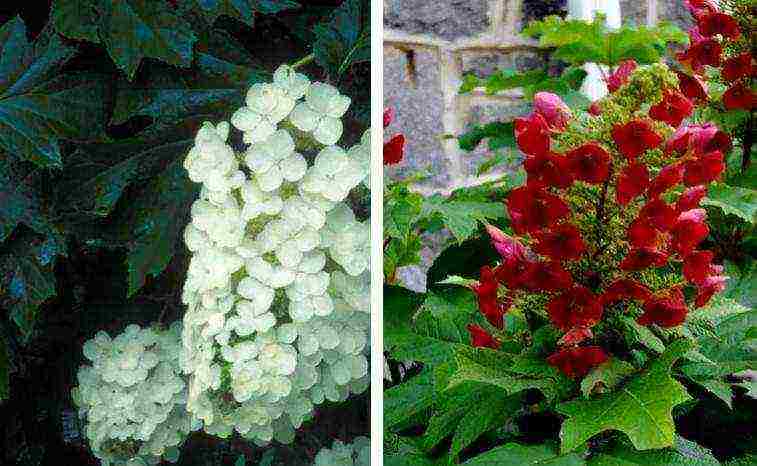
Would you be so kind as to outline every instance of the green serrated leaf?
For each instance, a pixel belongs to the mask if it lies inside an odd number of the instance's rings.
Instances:
[[[493,122],[485,125],[479,125],[474,127],[469,131],[458,137],[458,141],[460,148],[466,151],[471,151],[475,149],[483,139],[490,139],[490,149],[494,150],[507,147],[512,148],[516,148],[513,126],[513,122]],[[491,146],[493,141],[494,147]]]
[[[720,208],[726,215],[734,215],[751,224],[757,223],[757,190],[742,187],[732,186],[722,183],[710,184],[707,197],[703,199],[701,204]]]
[[[655,335],[650,329],[645,326],[639,325],[632,317],[623,317],[621,320],[626,330],[626,336],[630,341],[631,344],[640,344],[657,353],[661,353],[665,350],[665,346],[661,339]]]
[[[103,118],[105,109],[103,102],[104,88],[102,80],[95,76],[79,74],[52,75],[76,53],[75,49],[64,45],[58,36],[45,29],[33,45],[26,40],[26,29],[22,20],[17,17],[0,27],[0,47],[3,57],[0,61],[0,150],[19,160],[28,160],[43,168],[59,168],[63,165],[58,141],[63,138],[73,138],[83,140],[100,136],[103,132]]]
[[[692,348],[692,342],[682,339],[672,343],[660,357],[655,360],[639,375],[620,387],[616,391],[602,395],[594,400],[579,400],[558,404],[557,411],[567,416],[562,426],[560,435],[562,442],[560,451],[569,452],[580,446],[596,434],[609,430],[617,430],[626,434],[636,449],[643,450],[673,446],[675,438],[675,427],[672,416],[672,409],[677,405],[691,399],[683,386],[671,377],[670,371],[674,363]],[[634,413],[633,417],[627,414]]]
[[[447,227],[459,243],[461,243],[472,236],[478,229],[479,224],[491,220],[504,217],[504,209],[501,203],[495,202],[480,202],[458,201],[432,202],[427,201],[424,205],[424,209],[430,214],[437,213],[441,215],[445,226]]]
[[[176,245],[186,222],[182,220],[187,216],[191,204],[197,196],[198,187],[190,181],[183,167],[183,161],[180,157],[165,169],[148,187],[142,195],[131,207],[131,218],[127,226],[127,233],[133,239],[130,243],[127,257],[128,275],[128,296],[132,296],[143,286],[148,276],[157,276],[166,268],[174,254]]]
[[[100,42],[97,24],[98,15],[96,7],[97,0],[54,0],[51,12],[51,17],[52,23],[56,31],[68,38],[79,40],[85,40],[96,43]]]
[[[37,186],[28,180],[35,174],[29,170],[29,166],[12,160],[8,157],[0,156],[0,243],[4,242],[18,224],[22,223],[31,228],[40,235],[55,236],[55,228],[49,220],[49,215],[38,193]]]
[[[581,390],[585,398],[589,398],[600,386],[602,392],[611,391],[627,377],[636,371],[635,367],[629,363],[617,358],[612,358],[604,363],[596,367],[587,374],[581,382]]]
[[[316,39],[313,45],[313,53],[318,64],[326,70],[336,80],[340,79],[349,69],[353,64],[370,61],[370,2],[366,0],[346,0],[333,12],[329,21],[316,25],[314,29]]]
[[[727,382],[726,377],[734,373],[757,368],[757,345],[747,342],[748,331],[757,325],[757,311],[753,311],[730,300],[719,297],[712,301],[708,307],[699,311],[695,319],[707,321],[713,330],[709,332],[694,333],[698,338],[699,350],[707,361],[691,361],[681,365],[681,371],[686,377],[705,388],[731,407],[733,395],[732,384]],[[687,327],[692,324],[687,322]]]
[[[18,326],[24,340],[28,341],[34,329],[39,306],[56,294],[56,279],[53,269],[57,256],[64,253],[63,246],[53,237],[42,239],[31,234],[16,237],[10,244],[6,244],[4,249],[0,255],[0,302],[9,312],[10,319]]]
[[[435,399],[435,390],[432,371],[426,369],[420,374],[411,378],[401,384],[384,391],[384,398],[383,402],[384,408],[384,428],[390,430],[431,407]]]
[[[522,407],[522,399],[520,395],[508,396],[492,386],[492,391],[489,397],[478,402],[469,404],[457,424],[450,448],[450,459],[454,460],[462,451],[474,442],[487,431],[500,427]]]
[[[93,40],[96,34],[117,66],[123,71],[129,79],[133,79],[140,62],[146,57],[158,59],[175,66],[186,67],[190,66],[193,58],[193,47],[197,38],[189,23],[173,11],[167,2],[139,0],[92,0],[80,2],[80,11],[74,11],[73,7],[58,0],[57,15],[52,18],[58,32],[71,38]]]
[[[555,379],[544,375],[531,377],[516,373],[511,370],[512,360],[506,353],[481,348],[473,349],[467,348],[456,351],[455,358],[456,369],[448,379],[446,389],[452,389],[464,383],[477,383],[494,386],[499,388],[508,394],[514,394],[532,388],[540,389],[550,400],[556,395],[555,384]]]
[[[237,19],[251,26],[253,26],[256,13],[267,14],[274,14],[283,11],[297,8],[300,6],[296,1],[287,0],[193,0],[195,10],[202,14],[209,23],[213,24],[218,17],[224,15]]]
[[[509,443],[502,446],[497,447],[473,458],[463,463],[466,466],[563,466],[581,466],[585,464],[583,459],[579,454],[571,453],[562,455],[558,452],[556,447],[551,445],[522,445],[515,443]]]
[[[405,192],[404,194],[389,199],[385,202],[384,209],[384,235],[401,239],[406,237],[409,234],[414,223],[419,220],[423,204],[423,197],[416,193]]]
[[[391,340],[394,336],[409,333],[411,330],[413,316],[417,311],[423,301],[423,295],[399,286],[384,285],[383,301],[384,317],[383,321],[384,331],[385,345],[390,351],[392,346]]]
[[[478,282],[473,279],[469,279],[455,275],[452,275],[436,283],[443,284],[460,286],[469,288],[473,284]]]
[[[600,453],[592,457],[587,466],[719,466],[720,462],[714,457],[710,451],[693,442],[687,440],[677,435],[674,447],[657,450],[637,451],[633,447],[624,442],[618,442],[611,450]]]

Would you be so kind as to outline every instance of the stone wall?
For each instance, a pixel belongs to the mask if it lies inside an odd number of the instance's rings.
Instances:
[[[476,177],[476,168],[489,154],[484,145],[472,153],[461,151],[454,136],[463,133],[473,125],[515,117],[529,111],[529,105],[517,91],[491,96],[478,92],[465,95],[458,94],[463,75],[469,73],[485,76],[501,68],[529,69],[544,65],[547,58],[534,42],[518,35],[534,7],[526,0],[384,0],[384,105],[395,107],[397,117],[387,133],[402,131],[407,135],[406,159],[400,166],[386,170],[389,177],[401,178],[408,174],[428,173],[428,177],[417,185],[420,191],[447,193],[458,187],[479,184],[488,176]],[[666,18],[685,28],[691,24],[682,0],[621,0],[621,8],[624,22],[647,25]],[[566,4],[553,0],[550,4]]]

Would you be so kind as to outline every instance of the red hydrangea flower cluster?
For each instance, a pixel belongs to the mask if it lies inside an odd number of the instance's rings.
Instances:
[[[383,165],[393,165],[398,163],[403,159],[404,155],[405,138],[403,134],[396,134],[389,141],[384,143],[383,148]],[[394,110],[391,108],[385,108],[383,115],[383,127],[387,128],[391,123],[394,118]]]
[[[749,42],[749,34],[742,33],[738,23],[734,17],[719,10],[718,6],[710,0],[689,0],[685,2],[697,24],[689,31],[690,45],[688,49],[678,55],[679,61],[688,69],[689,73],[679,73],[680,91],[689,98],[695,101],[707,100],[707,90],[701,78],[706,66],[719,67],[722,80],[729,84],[729,89],[722,95],[722,103],[727,110],[743,109],[749,111],[757,107],[757,97],[751,85],[752,80],[757,74],[753,56],[747,46],[747,51],[727,56],[727,46],[743,38]]]
[[[480,280],[472,286],[481,312],[494,329],[503,329],[503,315],[523,296],[538,294],[546,297],[546,312],[552,325],[562,333],[557,350],[546,360],[570,377],[582,377],[609,357],[605,349],[595,343],[593,330],[610,308],[626,313],[631,302],[641,310],[637,323],[671,328],[684,322],[691,307],[702,307],[726,284],[721,267],[713,264],[713,253],[699,248],[709,232],[705,210],[699,207],[709,183],[719,178],[724,170],[723,156],[730,148],[730,137],[712,125],[682,124],[693,113],[693,100],[670,84],[644,114],[637,108],[631,116],[611,125],[609,138],[566,144],[562,137],[573,115],[556,94],[537,93],[532,114],[514,121],[516,143],[525,155],[526,184],[511,191],[505,201],[514,237],[491,225],[486,228],[502,260],[497,266],[481,268]],[[685,282],[662,288],[644,281],[644,270],[667,266],[680,267]],[[480,326],[469,325],[472,346],[499,348],[497,337]],[[631,80],[637,64],[628,61],[607,79],[615,93]],[[595,232],[607,225],[606,206],[615,194],[614,221],[622,223],[622,231],[599,240]],[[684,285],[694,288],[696,297],[691,305],[684,298]],[[609,264],[599,278],[593,267],[599,260]],[[580,126],[571,130],[573,135],[584,132]],[[614,241],[610,249],[605,242]]]

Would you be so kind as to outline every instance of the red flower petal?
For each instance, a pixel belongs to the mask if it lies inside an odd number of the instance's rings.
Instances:
[[[547,305],[547,311],[551,321],[555,327],[561,330],[566,331],[576,327],[592,327],[602,319],[603,307],[596,295],[587,288],[582,286],[574,286],[574,287],[551,300]]]
[[[588,113],[594,116],[598,116],[602,114],[602,110],[600,105],[599,105],[598,101],[596,101],[591,103],[587,110]]]
[[[396,135],[383,145],[383,165],[391,165],[399,163],[404,158],[404,151],[405,139],[404,135],[400,134]]]
[[[533,232],[552,225],[569,215],[570,211],[568,206],[563,200],[539,187],[523,186],[510,192],[506,201],[513,228],[516,233],[521,234]]]
[[[725,169],[722,152],[715,151],[701,156],[696,159],[686,162],[684,168],[685,168],[683,181],[686,186],[693,186],[702,184],[706,184],[718,179]]]
[[[649,123],[639,120],[634,120],[622,126],[615,126],[612,131],[612,136],[620,152],[631,161],[646,151],[658,147],[663,141],[662,137],[653,131]]]
[[[523,153],[530,155],[542,155],[548,152],[550,147],[550,138],[549,127],[544,117],[537,113],[535,113],[525,118],[516,118],[514,122],[514,132],[518,146]]]
[[[640,163],[632,163],[623,168],[618,178],[616,190],[616,201],[621,205],[626,205],[635,198],[640,195],[646,190],[650,183],[649,176],[649,172],[646,166]]]
[[[698,21],[699,30],[702,35],[706,37],[711,37],[717,34],[732,40],[737,40],[741,35],[738,23],[732,16],[719,12],[712,13],[699,16]]]
[[[671,188],[682,182],[683,178],[684,168],[683,164],[679,163],[676,163],[663,167],[658,174],[652,181],[646,196],[652,197],[656,197],[662,194]]]
[[[583,240],[579,229],[571,224],[562,224],[557,226],[534,233],[534,238],[537,240],[533,247],[535,251],[550,258],[557,260],[571,260],[579,258],[586,250],[586,245]]]
[[[502,231],[491,225],[487,225],[486,229],[492,239],[493,245],[502,257],[503,260],[500,266],[496,268],[494,272],[497,280],[506,284],[509,289],[516,289],[520,288],[525,273],[532,261],[529,259],[530,251],[517,240],[503,233]]]
[[[712,275],[714,276],[707,277],[697,290],[697,295],[695,299],[695,307],[702,307],[706,305],[715,294],[725,289],[726,283],[728,277],[720,275]]]
[[[689,255],[709,234],[709,228],[706,222],[706,211],[703,209],[691,209],[680,214],[675,225],[672,230],[672,245],[674,250],[682,257]]]
[[[474,347],[485,347],[493,349],[498,349],[500,346],[500,342],[495,339],[483,328],[474,324],[470,324],[466,326],[471,338],[471,345]]]
[[[692,135],[691,126],[682,126],[677,129],[666,143],[664,153],[669,156],[672,155],[681,155],[686,153],[689,148]]]
[[[636,320],[640,325],[645,325],[655,324],[662,327],[674,327],[680,325],[685,321],[688,311],[680,288],[674,288],[652,297],[645,302],[643,314]]]
[[[388,107],[384,109],[383,116],[383,127],[386,128],[391,123],[394,118],[395,112],[394,114],[394,109],[390,107]]]
[[[526,289],[533,291],[538,291],[551,292],[563,290],[572,286],[573,282],[572,275],[559,264],[558,262],[535,262],[530,264],[523,278],[523,284]]]
[[[728,153],[731,148],[731,140],[728,134],[719,130],[713,123],[706,123],[702,125],[691,125],[679,128],[674,134],[668,142],[666,148],[666,154],[670,154],[675,151],[680,154],[684,154],[690,149],[694,154],[699,155],[718,150],[724,153]]]
[[[542,155],[534,156],[527,156],[523,164],[524,168],[527,173],[529,183],[542,183],[550,187],[563,188],[567,188],[574,182],[568,167],[568,161],[566,157],[549,152]]]
[[[563,131],[567,126],[569,120],[572,116],[571,110],[558,95],[547,92],[539,92],[534,95],[533,103],[534,107],[534,111],[542,116],[551,130],[559,132]]]
[[[641,210],[638,218],[646,221],[655,228],[660,231],[668,231],[674,224],[676,222],[677,214],[674,208],[666,203],[661,198],[653,198],[644,205]]]
[[[571,347],[565,348],[551,355],[547,358],[547,362],[551,365],[557,368],[567,376],[571,378],[582,378],[594,367],[606,362],[608,358],[607,354],[599,346],[587,346],[583,347]]]
[[[684,258],[682,270],[685,279],[694,284],[700,284],[704,282],[707,277],[712,273],[712,262],[714,255],[712,251],[703,250],[705,251],[695,251],[688,255]]]
[[[648,300],[652,293],[647,287],[631,279],[618,279],[609,285],[600,298],[603,305],[608,305],[622,300],[631,299],[641,301]]]
[[[698,208],[701,200],[703,199],[707,192],[707,188],[703,185],[698,185],[686,189],[680,196],[676,204],[676,210],[679,214],[685,211]]]
[[[718,11],[717,4],[712,1],[714,0],[684,0],[684,3],[687,7],[693,16],[698,17],[704,14],[714,13]]]
[[[657,246],[659,233],[649,222],[647,219],[641,218],[636,218],[629,226],[627,233],[627,238],[630,244],[634,247],[640,248],[645,247],[652,247]]]
[[[480,271],[480,280],[471,286],[477,297],[478,305],[479,309],[491,324],[497,328],[503,329],[503,316],[509,306],[498,301],[498,291],[499,283],[496,278],[493,270],[487,266],[483,266]]]
[[[570,169],[574,177],[579,180],[594,184],[599,184],[605,181],[609,175],[610,161],[610,156],[602,147],[595,143],[587,143],[567,153],[566,155]]]
[[[721,72],[721,76],[726,80],[731,82],[753,74],[752,57],[751,53],[747,52],[728,59],[723,65]]]
[[[681,72],[677,72],[679,83],[679,89],[684,96],[695,101],[706,101],[708,97],[707,92],[707,87],[704,81],[697,76],[696,75],[692,76]]]
[[[684,119],[691,115],[693,108],[692,102],[682,94],[676,90],[666,90],[661,101],[657,104],[652,106],[649,111],[649,116],[655,120],[664,122],[674,127],[678,127]]]
[[[643,270],[651,266],[660,267],[664,266],[667,262],[668,258],[668,254],[650,247],[632,248],[624,259],[623,259],[619,265],[620,269],[626,271],[638,271]]]
[[[680,62],[692,68],[695,72],[700,72],[705,65],[719,67],[721,62],[722,48],[719,42],[713,39],[703,39],[696,41],[692,41],[692,45],[683,53],[677,56]]]
[[[557,344],[560,346],[568,346],[577,345],[582,342],[588,339],[593,338],[593,333],[590,328],[584,327],[577,327],[570,330],[566,333],[558,340]]]
[[[731,87],[724,93],[722,98],[724,106],[728,110],[742,109],[746,110],[750,110],[757,106],[757,97],[753,91],[743,83],[739,82]]]
[[[626,60],[621,62],[614,72],[607,77],[606,82],[609,92],[612,93],[616,91],[627,82],[630,76],[637,67],[636,61],[631,59],[632,60]]]

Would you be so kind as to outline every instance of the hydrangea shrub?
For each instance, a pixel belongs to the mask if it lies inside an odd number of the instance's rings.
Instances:
[[[186,310],[182,323],[171,327],[172,346],[163,349],[159,333],[131,326],[111,344],[105,333],[85,344],[85,355],[94,362],[94,368],[82,368],[75,394],[86,417],[88,435],[95,453],[116,463],[178,458],[178,447],[192,427],[223,438],[236,433],[263,446],[274,439],[287,444],[318,403],[345,401],[351,394],[364,392],[369,387],[370,263],[370,219],[358,220],[347,199],[351,192],[368,189],[370,150],[369,129],[353,147],[343,148],[333,144],[343,136],[342,117],[351,101],[330,84],[313,82],[286,64],[274,72],[273,82],[252,85],[243,105],[227,122],[203,123],[184,162],[188,177],[202,187],[191,209],[191,221],[184,231],[185,245],[192,254],[182,295]],[[241,132],[241,146],[230,142],[233,127]],[[141,404],[154,399],[156,404],[147,418]]]
[[[358,437],[350,444],[344,443],[338,440],[335,440],[331,448],[324,448],[319,451],[315,458],[314,466],[370,466],[370,440],[366,437]]]
[[[528,183],[510,192],[505,201],[515,237],[489,226],[490,237],[503,260],[498,266],[482,268],[480,281],[474,285],[480,308],[493,328],[503,329],[503,315],[512,307],[526,307],[543,313],[561,334],[556,350],[546,360],[568,376],[580,378],[613,355],[609,347],[598,344],[608,339],[603,333],[614,331],[612,323],[621,315],[631,315],[640,326],[680,327],[691,310],[706,305],[714,294],[723,289],[726,280],[721,267],[713,264],[713,253],[698,247],[709,232],[705,210],[698,206],[710,183],[718,179],[724,170],[723,154],[730,149],[730,137],[712,125],[681,124],[692,113],[693,105],[678,89],[678,77],[662,64],[638,68],[622,66],[609,79],[617,82],[612,95],[597,104],[594,114],[573,115],[557,96],[549,93],[536,94],[533,114],[515,120],[515,137],[526,158],[523,163]],[[481,327],[469,327],[474,346],[498,347],[498,340]]]
[[[167,331],[130,325],[120,334],[113,338],[102,330],[84,344],[83,353],[89,364],[80,367],[77,375],[78,385],[73,391],[73,399],[86,423],[85,433],[93,453],[106,465],[140,465],[157,464],[163,459],[175,462],[178,458],[178,450],[190,431],[199,428],[186,410],[187,386],[180,367],[181,347],[181,324],[177,321]]]

